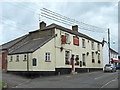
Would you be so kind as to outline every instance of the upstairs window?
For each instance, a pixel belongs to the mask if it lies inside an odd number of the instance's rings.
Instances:
[[[82,39],[82,46],[84,49],[85,45],[85,39]]]
[[[48,51],[45,55],[45,61],[49,62],[50,60],[50,53]]]
[[[10,62],[14,61],[13,60],[13,56],[10,57]]]
[[[92,40],[91,44],[91,48],[94,49],[94,42]]]
[[[19,61],[19,55],[16,56],[16,61]]]
[[[97,46],[98,50],[100,50],[100,46],[99,42]]]
[[[67,36],[63,35],[62,34],[61,39],[62,44],[66,44],[66,37]]]
[[[37,64],[37,62],[36,58],[33,58],[33,66],[36,66]]]
[[[69,43],[69,34],[65,34],[66,38],[66,43]]]
[[[79,38],[75,36],[73,36],[73,44],[79,46]]]

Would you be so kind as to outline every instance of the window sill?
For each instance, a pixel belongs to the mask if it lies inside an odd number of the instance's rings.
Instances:
[[[46,61],[45,59],[45,62],[52,62],[50,61]]]
[[[87,48],[85,46],[81,48]]]
[[[26,61],[28,60],[24,60],[22,61]]]
[[[94,50],[93,47],[92,50]]]

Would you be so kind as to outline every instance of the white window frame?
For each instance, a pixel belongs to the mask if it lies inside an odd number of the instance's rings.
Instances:
[[[69,59],[67,60],[69,60],[70,52],[69,51],[65,51],[65,60]]]
[[[85,62],[85,54],[82,54],[82,61]]]
[[[82,47],[85,47],[85,39],[82,39]]]
[[[31,59],[33,60],[32,66],[37,66],[37,59],[35,58]]]
[[[98,53],[98,61],[100,61],[100,53]]]
[[[94,59],[94,52],[92,52],[92,59]]]
[[[13,60],[13,56],[10,56],[10,62],[14,61]]]
[[[100,46],[99,42],[97,46],[98,50],[100,50]]]
[[[16,61],[19,61],[19,55],[16,56]]]
[[[51,61],[50,58],[50,54],[51,53],[47,52],[45,54],[45,61]]]
[[[24,61],[28,60],[27,59],[27,55],[25,53],[24,57]],[[26,57],[25,58],[25,56],[26,56]]]
[[[66,43],[69,43],[69,34],[65,33],[66,39]]]
[[[94,43],[95,42],[91,41],[91,48],[94,49]]]

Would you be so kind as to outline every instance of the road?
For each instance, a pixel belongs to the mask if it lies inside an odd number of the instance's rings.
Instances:
[[[8,73],[3,73],[3,77],[2,75],[3,81],[4,81],[8,83],[8,87],[11,88],[118,88],[118,74],[120,77],[120,71],[119,71],[112,73],[105,73],[102,71],[94,71],[96,72],[83,73],[79,73],[75,75],[70,74],[64,75],[52,76],[48,76],[42,77],[44,76],[37,77],[33,79],[28,78],[21,76]]]

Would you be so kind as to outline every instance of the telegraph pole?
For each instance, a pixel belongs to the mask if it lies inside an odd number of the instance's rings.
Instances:
[[[108,27],[108,41],[109,53],[109,65],[110,63],[110,31]]]

